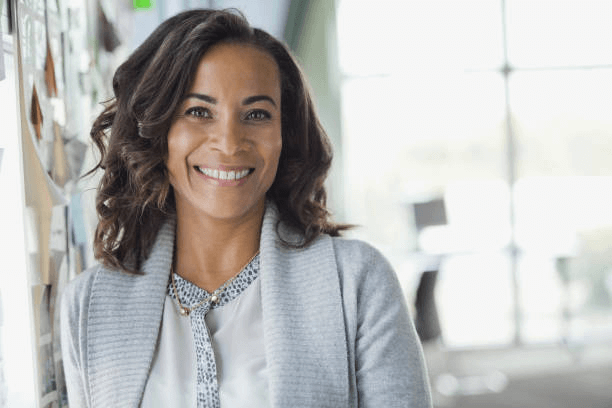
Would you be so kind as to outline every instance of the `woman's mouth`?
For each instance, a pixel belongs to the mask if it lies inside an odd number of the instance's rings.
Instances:
[[[194,167],[197,171],[210,178],[220,181],[237,181],[243,179],[252,173],[256,169],[252,168],[246,168],[227,170],[213,169],[205,167],[195,166]]]

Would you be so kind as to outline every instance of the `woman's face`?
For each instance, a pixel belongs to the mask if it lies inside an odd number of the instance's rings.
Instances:
[[[235,220],[263,213],[266,192],[274,182],[282,146],[281,129],[281,96],[280,75],[276,62],[270,55],[250,45],[238,44],[221,44],[211,48],[200,61],[194,83],[181,104],[168,134],[168,154],[167,165],[179,215]]]

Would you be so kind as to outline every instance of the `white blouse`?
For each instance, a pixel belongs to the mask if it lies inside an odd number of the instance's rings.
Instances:
[[[191,312],[188,317],[181,316],[171,285],[166,297],[160,331],[149,378],[146,385],[141,407],[145,408],[170,407],[216,408],[221,407],[269,407],[268,379],[263,338],[260,281],[257,277],[260,257],[256,257],[221,294],[219,303],[215,305],[209,301]],[[177,291],[182,304],[188,306],[195,305],[210,293],[174,274]]]

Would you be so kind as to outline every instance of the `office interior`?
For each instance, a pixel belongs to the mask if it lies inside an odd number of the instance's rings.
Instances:
[[[216,0],[0,0],[0,109],[3,129],[0,133],[0,244],[4,267],[0,277],[0,407],[67,407],[57,332],[56,301],[67,281],[95,262],[90,246],[95,225],[94,196],[99,174],[82,177],[97,161],[88,137],[90,124],[111,94],[112,72],[160,22],[186,8],[237,8],[255,25],[284,40],[296,55],[311,86],[319,114],[334,147],[334,161],[327,184],[329,205],[337,221],[358,225],[345,236],[368,241],[384,253],[396,271],[424,349],[435,407],[611,408],[612,402],[612,184],[612,2],[605,0]]]

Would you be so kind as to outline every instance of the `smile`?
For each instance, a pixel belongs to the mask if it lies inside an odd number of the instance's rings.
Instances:
[[[242,179],[250,174],[255,170],[253,168],[249,169],[239,170],[232,170],[226,171],[217,169],[203,168],[198,166],[194,166],[196,170],[205,175],[211,178],[222,181],[233,181]]]

